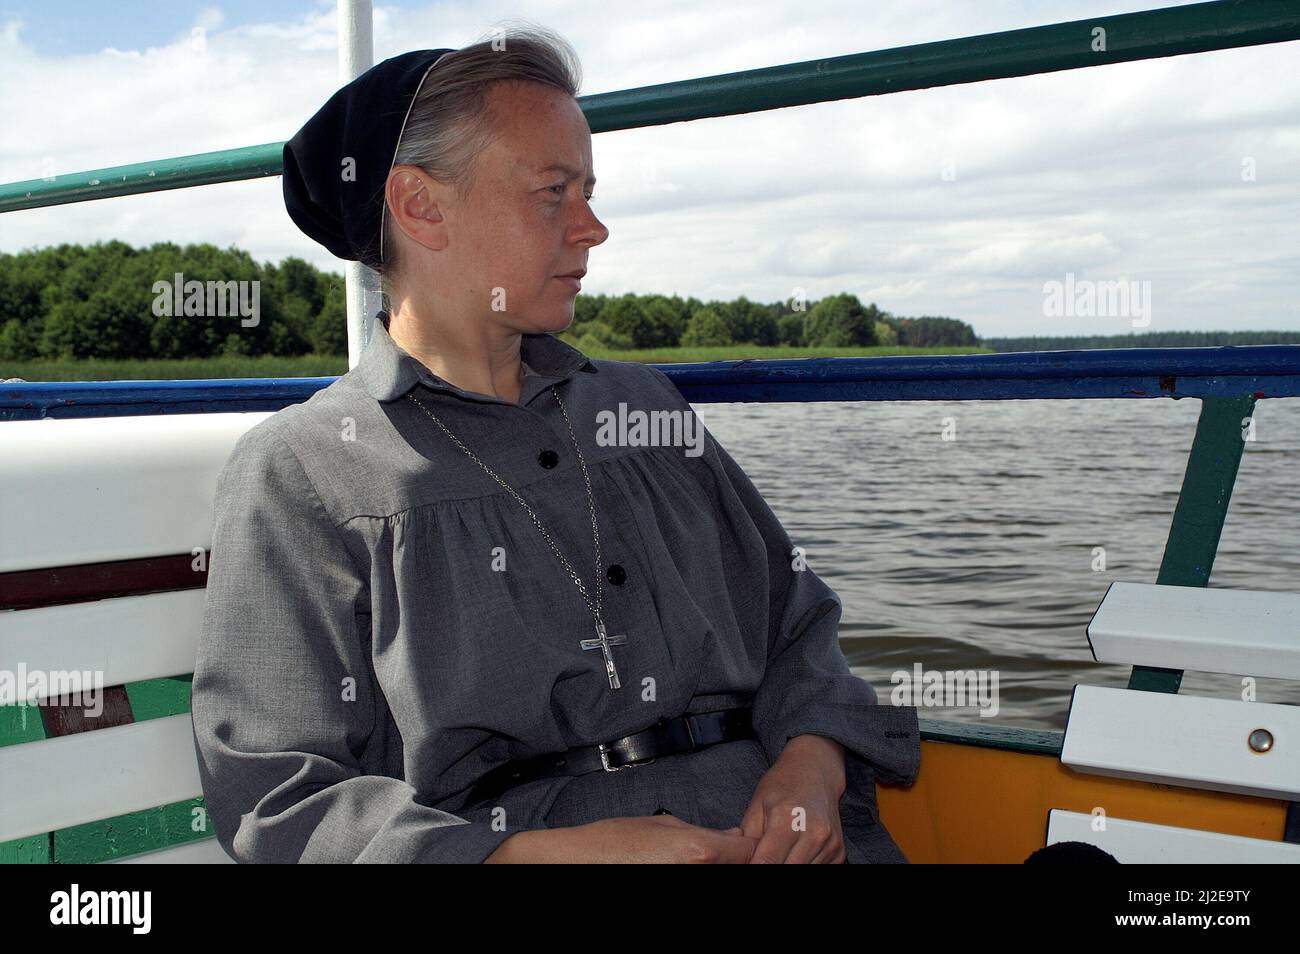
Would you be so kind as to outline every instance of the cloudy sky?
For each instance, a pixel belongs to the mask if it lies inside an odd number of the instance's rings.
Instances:
[[[860,99],[595,136],[596,211],[612,232],[608,243],[592,251],[585,291],[659,293],[775,301],[804,288],[811,299],[847,290],[898,315],[946,315],[969,321],[980,335],[1128,333],[1139,318],[1045,315],[1045,282],[1127,281],[1149,293],[1149,329],[1300,329],[1300,86],[1294,80],[1300,45],[1294,42]],[[338,86],[334,0],[227,0],[223,2],[0,0],[0,182],[286,140]],[[1169,5],[1171,0],[748,0],[624,2],[398,0],[374,5],[377,60],[414,48],[463,45],[510,17],[522,17],[560,32],[582,56],[585,94]],[[115,238],[138,245],[165,240],[236,245],[269,262],[294,254],[339,272],[342,265],[296,230],[284,211],[278,177],[0,215],[0,251]]]

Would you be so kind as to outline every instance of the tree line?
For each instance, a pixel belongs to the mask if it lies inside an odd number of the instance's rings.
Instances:
[[[241,250],[204,244],[157,243],[141,250],[116,240],[87,246],[67,244],[0,256],[0,358],[11,360],[89,358],[186,358],[240,355],[346,354],[347,340],[343,279],[293,257],[277,265],[257,262]],[[158,283],[172,284],[177,273],[187,280],[260,283],[258,324],[245,327],[238,316],[198,318],[171,310],[157,315]]]
[[[116,240],[86,246],[67,244],[0,256],[0,360],[94,358],[110,359],[323,354],[347,354],[346,314],[343,278],[292,256],[277,264],[256,262],[243,250],[200,244],[157,243],[141,249]],[[844,292],[809,302],[795,299],[766,304],[749,300],[715,301],[659,295],[578,295],[573,325],[561,336],[583,349],[630,349],[741,344],[831,347],[907,346],[930,347],[979,345],[973,330],[967,323],[945,317],[897,317]],[[178,274],[187,282],[258,282],[260,319],[250,327],[234,315],[197,318],[172,307],[159,308],[160,283],[170,287]]]

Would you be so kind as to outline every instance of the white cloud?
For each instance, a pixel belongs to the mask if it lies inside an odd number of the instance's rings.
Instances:
[[[1293,82],[1293,43],[1054,73],[596,135],[597,210],[611,230],[611,240],[592,252],[587,290],[657,292],[775,300],[802,286],[814,297],[848,289],[901,314],[950,314],[988,335],[1088,331],[1041,317],[1041,283],[1070,271],[1097,279],[1149,279],[1166,305],[1164,328],[1233,327],[1300,328],[1296,251],[1300,244],[1300,89]],[[163,158],[287,139],[336,87],[335,4],[323,2],[314,10],[281,22],[226,27],[217,6],[196,9],[192,26],[163,46],[48,59],[25,46],[19,21],[0,24],[0,178],[7,181]],[[537,0],[527,16],[566,35],[583,58],[586,94],[1144,8],[1139,2],[887,2],[864,6],[848,0],[807,0],[796,9],[783,2],[629,5],[592,17],[590,4]],[[299,233],[284,213],[278,177],[17,213],[0,216],[0,249],[115,238],[138,244],[167,240],[238,244],[263,261],[296,254],[330,269],[341,265]],[[507,4],[431,4],[420,10],[378,7],[375,28],[376,55],[468,42],[514,11]],[[1247,158],[1257,178],[1242,181]]]

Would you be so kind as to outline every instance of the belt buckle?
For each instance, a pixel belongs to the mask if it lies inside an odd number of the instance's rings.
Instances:
[[[597,744],[603,769],[609,772],[617,771],[627,768],[642,765],[650,764],[656,761],[658,757],[632,760],[625,764],[616,766],[609,764],[609,745],[603,742]],[[695,746],[695,739],[688,719],[686,723],[687,734],[693,749]],[[660,718],[655,725],[645,731],[650,731],[663,725],[666,720]]]
[[[653,763],[656,758],[634,760],[622,765],[611,765],[609,759],[609,746],[603,742],[598,744],[603,771],[612,772],[619,771],[628,768]]]

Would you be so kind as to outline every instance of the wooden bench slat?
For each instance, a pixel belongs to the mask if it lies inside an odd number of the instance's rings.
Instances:
[[[114,859],[106,863],[115,864],[190,864],[237,863],[221,847],[216,838],[206,838],[171,847],[142,853],[123,858]]]
[[[190,713],[184,713],[133,724],[73,734],[63,737],[0,747],[0,842],[30,836],[202,796]]]
[[[239,437],[272,412],[248,412],[6,422],[0,432],[0,527],[0,572],[105,562],[190,552],[196,547],[209,548],[216,479]]]
[[[102,671],[104,687],[190,673],[194,669],[206,590],[199,588],[0,613],[0,669],[17,673],[20,661],[28,671]]]
[[[1077,685],[1072,696],[1060,761],[1078,771],[1183,786],[1292,800],[1300,794],[1300,707],[1095,686]],[[1267,729],[1273,736],[1272,749],[1263,753],[1252,751],[1247,742],[1251,732],[1257,728]]]
[[[25,609],[206,586],[207,568],[203,563],[196,567],[195,556],[191,550],[183,554],[16,571],[0,574],[0,609]]]
[[[1093,654],[1099,662],[1300,680],[1300,594],[1121,582],[1113,582],[1086,630]]]
[[[1047,845],[1070,840],[1093,844],[1126,864],[1169,863],[1247,863],[1300,864],[1300,845],[1128,820],[1107,816],[1104,831],[1093,831],[1093,815],[1055,809],[1049,812]]]

